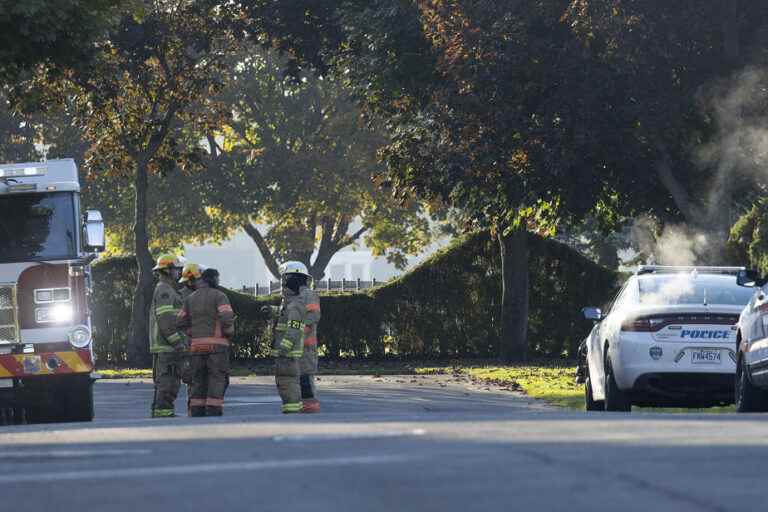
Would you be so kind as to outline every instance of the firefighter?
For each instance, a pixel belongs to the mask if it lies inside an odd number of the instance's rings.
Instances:
[[[182,301],[176,287],[181,269],[179,260],[173,254],[164,254],[159,257],[153,270],[158,280],[152,299],[149,322],[150,334],[150,351],[153,356],[153,378],[155,389],[151,413],[152,417],[175,417],[174,405],[180,387],[181,369],[188,342],[187,337],[176,327],[176,317],[182,305]]]
[[[194,417],[205,416],[219,416],[223,414],[224,395],[229,382],[229,351],[230,339],[234,333],[234,314],[228,298],[219,288],[219,272],[214,269],[207,269],[201,273],[199,266],[195,265],[184,269],[181,281],[194,280],[195,291],[185,299],[177,320],[178,328],[186,329],[190,340],[190,349],[191,383],[189,387],[189,414]]]
[[[283,403],[282,413],[319,412],[320,404],[315,396],[314,375],[317,370],[317,324],[320,318],[319,297],[308,287],[310,276],[305,266],[302,262],[288,261],[281,266],[281,276],[283,299],[279,312],[278,322],[274,330],[273,345],[272,350],[276,360],[276,384]]]

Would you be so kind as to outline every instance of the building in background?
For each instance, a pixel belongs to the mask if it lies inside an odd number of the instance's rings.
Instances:
[[[269,271],[255,243],[246,233],[240,230],[229,240],[220,244],[186,245],[184,255],[190,261],[218,269],[223,286],[233,289],[254,288],[258,286],[264,288],[277,279]],[[335,254],[326,269],[325,279],[355,281],[369,281],[374,280],[383,282],[403,273],[383,257],[374,257],[371,251],[362,246],[350,246]],[[412,258],[409,266],[412,266],[445,243],[439,242],[417,258]]]

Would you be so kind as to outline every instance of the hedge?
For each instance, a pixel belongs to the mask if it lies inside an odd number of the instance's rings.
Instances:
[[[323,316],[319,331],[321,353],[330,358],[353,357],[484,358],[497,356],[501,285],[498,246],[486,233],[479,233],[458,240],[400,278],[365,293],[335,294],[323,295],[321,300]],[[539,357],[566,357],[574,355],[579,342],[588,333],[589,325],[581,319],[580,307],[604,303],[616,289],[616,274],[595,264],[563,244],[531,235],[530,245],[531,253],[529,340],[532,355]],[[109,258],[93,265],[95,350],[102,361],[121,362],[125,360],[125,347],[130,316],[130,301],[136,276],[134,259],[130,258]],[[233,342],[235,357],[242,359],[267,357],[270,333],[269,319],[261,311],[262,305],[279,303],[278,296],[254,297],[228,290],[228,295],[237,315],[236,332]]]

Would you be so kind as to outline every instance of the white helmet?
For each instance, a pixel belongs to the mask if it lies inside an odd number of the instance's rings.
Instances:
[[[311,278],[306,266],[302,262],[296,261],[287,261],[280,265],[280,275],[283,276],[287,274],[300,274]]]

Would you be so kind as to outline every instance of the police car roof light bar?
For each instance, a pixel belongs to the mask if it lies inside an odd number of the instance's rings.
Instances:
[[[699,273],[714,274],[736,274],[741,271],[745,270],[745,267],[713,266],[672,266],[650,265],[640,265],[636,271],[637,275],[656,273],[667,273],[690,272],[695,271]]]

